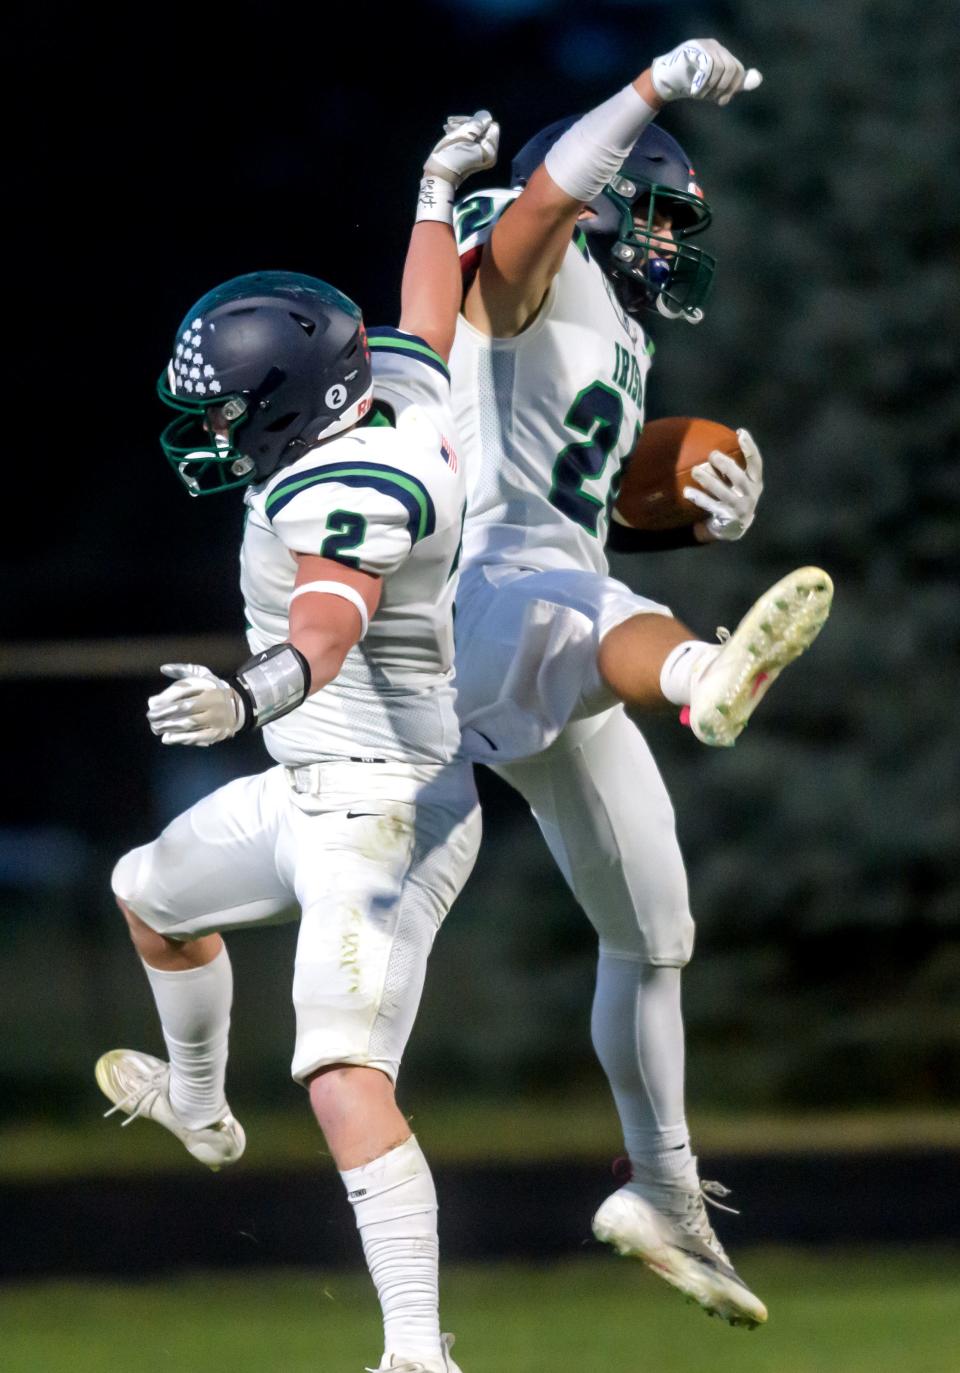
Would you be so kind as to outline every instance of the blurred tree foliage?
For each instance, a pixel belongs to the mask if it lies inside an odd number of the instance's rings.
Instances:
[[[791,672],[733,756],[704,760],[665,737],[661,751],[676,799],[700,925],[699,962],[687,981],[694,1080],[741,1056],[758,1089],[792,1100],[904,1099],[958,1091],[960,925],[958,731],[955,709],[960,513],[957,444],[960,433],[960,253],[956,74],[960,51],[956,6],[945,0],[924,5],[911,24],[907,7],[893,0],[774,7],[755,0],[735,6],[744,53],[761,53],[765,82],[756,100],[735,105],[731,125],[684,110],[683,129],[717,212],[714,245],[720,260],[715,306],[701,330],[661,336],[651,395],[653,413],[704,413],[752,428],[768,459],[768,484],[756,526],[740,548],[707,552],[709,569],[676,554],[656,575],[657,588],[703,629],[735,613],[761,584],[799,562],[822,562],[838,583],[835,615],[808,659]]]

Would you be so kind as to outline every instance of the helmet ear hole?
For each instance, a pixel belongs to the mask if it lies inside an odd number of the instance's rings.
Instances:
[[[284,414],[265,426],[265,432],[276,433],[282,432],[289,427],[298,417],[298,412],[295,411]]]

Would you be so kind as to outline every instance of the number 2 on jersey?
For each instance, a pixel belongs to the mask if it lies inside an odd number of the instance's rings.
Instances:
[[[606,501],[583,491],[584,480],[600,478],[618,441],[623,415],[623,402],[619,392],[599,380],[579,393],[565,416],[564,423],[575,431],[587,436],[585,440],[568,444],[560,453],[555,461],[549,500],[555,507],[596,537],[600,517],[606,506]]]
[[[492,197],[477,195],[469,198],[456,207],[458,237],[461,241],[485,227],[495,218],[498,212],[496,202]]]
[[[358,513],[342,510],[335,510],[327,518],[326,529],[332,531],[324,540],[320,550],[320,556],[337,561],[347,567],[359,568],[359,558],[345,554],[347,549],[357,548],[363,541],[367,527],[367,519]]]

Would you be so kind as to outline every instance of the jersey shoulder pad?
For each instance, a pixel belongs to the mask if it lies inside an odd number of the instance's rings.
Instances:
[[[443,359],[423,339],[395,328],[377,327],[369,330],[367,334],[371,355],[375,399],[381,398],[399,411],[409,404],[447,407],[450,395],[450,373]]]
[[[454,228],[461,257],[484,244],[500,216],[506,208],[521,193],[519,188],[507,189],[492,189],[467,196],[454,207]]]
[[[416,543],[433,532],[436,526],[436,504],[424,481],[393,459],[402,453],[393,429],[373,429],[352,433],[307,454],[275,477],[263,492],[263,510],[275,533],[291,551],[316,554],[377,575],[388,575],[400,566]]]

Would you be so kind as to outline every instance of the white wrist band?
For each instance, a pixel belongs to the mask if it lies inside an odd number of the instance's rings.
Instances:
[[[290,598],[291,602],[303,594],[316,592],[336,596],[349,602],[355,606],[361,618],[361,628],[360,641],[366,636],[369,625],[369,618],[366,605],[360,593],[354,588],[344,583],[328,580],[318,580],[301,585],[296,588]]]
[[[546,170],[558,187],[576,200],[588,202],[596,197],[616,174],[643,130],[654,118],[657,112],[646,103],[631,84],[604,103],[587,113],[564,133],[549,150],[545,159]]]
[[[432,175],[426,175],[421,179],[415,222],[432,221],[452,224],[452,219],[455,189],[451,183],[443,178]]]

